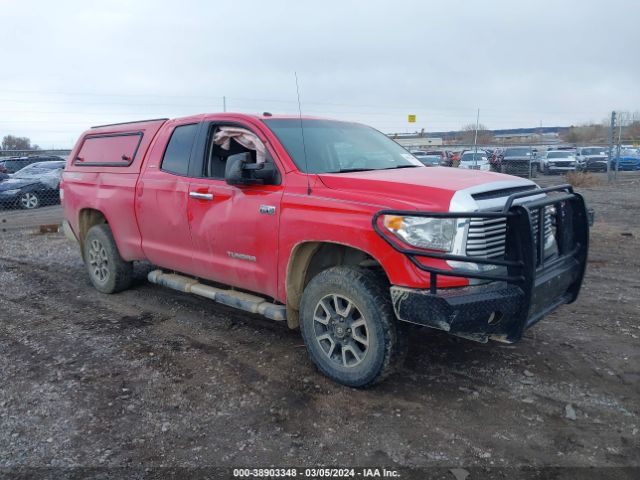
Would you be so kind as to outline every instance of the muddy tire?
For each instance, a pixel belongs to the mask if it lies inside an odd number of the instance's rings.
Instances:
[[[120,255],[109,226],[105,224],[93,226],[88,232],[84,240],[83,251],[85,263],[91,282],[98,291],[109,294],[119,292],[130,287],[133,275],[133,263],[124,261]]]
[[[388,283],[384,275],[371,270],[340,266],[328,269],[315,276],[306,287],[303,293],[300,309],[300,328],[306,347],[313,362],[321,372],[336,382],[352,387],[366,387],[382,380],[400,366],[406,352],[406,338],[399,334],[391,304]]]

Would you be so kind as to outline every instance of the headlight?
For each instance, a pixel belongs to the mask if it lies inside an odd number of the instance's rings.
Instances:
[[[10,190],[5,190],[1,192],[0,193],[2,193],[8,195],[14,195],[19,193],[20,191],[20,189],[14,189]]]
[[[383,221],[384,226],[391,232],[409,244],[416,247],[445,251],[451,251],[456,233],[456,223],[455,219],[448,219],[425,217],[399,216],[392,215],[385,215]]]

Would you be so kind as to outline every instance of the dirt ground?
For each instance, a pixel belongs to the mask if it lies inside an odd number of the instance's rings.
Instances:
[[[32,229],[9,228],[0,234],[0,468],[98,466],[297,466],[346,465],[473,467],[561,466],[582,467],[640,466],[640,188],[640,175],[622,175],[616,184],[581,190],[596,213],[587,275],[580,299],[537,324],[518,345],[478,344],[425,328],[411,331],[409,356],[403,370],[375,388],[362,391],[336,385],[318,373],[308,358],[299,335],[280,324],[147,283],[148,265],[138,265],[133,289],[110,297],[91,288],[76,246],[60,234],[34,234]],[[539,183],[559,182],[557,178],[542,178]]]

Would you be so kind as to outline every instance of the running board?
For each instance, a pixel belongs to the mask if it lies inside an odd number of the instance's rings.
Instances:
[[[267,318],[277,321],[282,321],[286,320],[286,306],[270,303],[261,297],[233,290],[227,290],[205,285],[192,278],[176,274],[163,273],[162,270],[154,270],[148,274],[148,280],[152,283],[171,288],[178,291],[195,294],[215,301],[222,304],[249,312],[263,315]]]

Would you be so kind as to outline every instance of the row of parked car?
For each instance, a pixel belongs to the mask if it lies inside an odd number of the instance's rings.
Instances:
[[[534,177],[536,173],[551,174],[564,173],[570,171],[601,172],[607,171],[607,166],[609,159],[607,147],[598,146],[582,147],[559,147],[548,148],[543,154],[533,147],[513,147],[490,149],[479,149],[458,151],[444,150],[417,150],[412,152],[422,163],[428,166],[442,166],[493,171],[512,174],[519,174],[526,173]],[[619,156],[615,154],[610,163],[611,169],[626,170],[640,170],[640,148],[627,147],[622,149]]]
[[[14,157],[0,160],[0,207],[7,208],[19,208],[31,210],[46,205],[59,203],[59,187],[61,175],[65,165],[64,159],[54,156],[33,156],[29,157]]]

